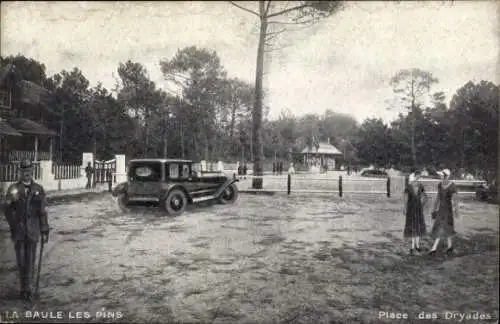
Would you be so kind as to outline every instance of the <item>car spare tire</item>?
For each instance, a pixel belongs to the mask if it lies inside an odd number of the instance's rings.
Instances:
[[[234,183],[226,187],[225,189],[221,194],[219,198],[219,202],[222,204],[231,204],[235,202],[238,198],[238,190],[237,186]]]
[[[167,196],[163,202],[163,207],[169,216],[173,216],[173,217],[181,215],[185,210],[188,202],[186,195],[182,190],[178,189],[174,189],[169,192]]]
[[[126,193],[119,193],[116,199],[120,211],[124,212],[128,212],[130,209],[128,203],[128,198]]]

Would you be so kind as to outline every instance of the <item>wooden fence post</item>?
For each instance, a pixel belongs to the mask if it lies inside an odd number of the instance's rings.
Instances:
[[[387,197],[390,198],[391,194],[391,184],[390,177],[387,177]]]
[[[108,190],[111,194],[112,190],[112,184],[113,182],[111,169],[108,169],[107,172],[108,188]]]
[[[409,186],[409,176],[407,175],[406,174],[405,179],[404,190],[406,190]]]
[[[287,180],[287,194],[290,195],[291,193],[291,175],[292,174],[288,173]]]
[[[339,176],[339,196],[342,197],[343,195],[343,189],[342,184],[343,186],[342,181],[342,176]]]

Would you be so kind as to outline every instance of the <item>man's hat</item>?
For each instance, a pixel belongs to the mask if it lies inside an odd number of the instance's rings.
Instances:
[[[27,159],[21,161],[19,166],[21,170],[31,170],[33,167],[31,160]]]

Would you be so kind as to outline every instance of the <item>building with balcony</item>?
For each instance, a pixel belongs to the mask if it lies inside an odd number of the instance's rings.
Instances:
[[[50,107],[50,92],[38,84],[25,80],[20,80],[13,64],[7,64],[0,67],[0,163],[14,163],[27,158],[35,161],[52,160],[54,138],[59,134],[47,125],[55,125],[60,118]]]

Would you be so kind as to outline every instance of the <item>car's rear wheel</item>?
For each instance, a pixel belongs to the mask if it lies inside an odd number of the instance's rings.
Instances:
[[[129,210],[127,194],[125,193],[119,193],[117,197],[117,203],[120,210],[120,211],[124,212],[128,212]]]
[[[185,210],[187,205],[187,199],[186,195],[182,190],[178,189],[172,189],[168,194],[166,198],[163,203],[163,207],[169,216],[178,216],[182,214]]]
[[[237,186],[233,183],[234,184],[229,185],[222,193],[218,201],[222,204],[231,204],[235,202],[238,198],[238,190]]]

